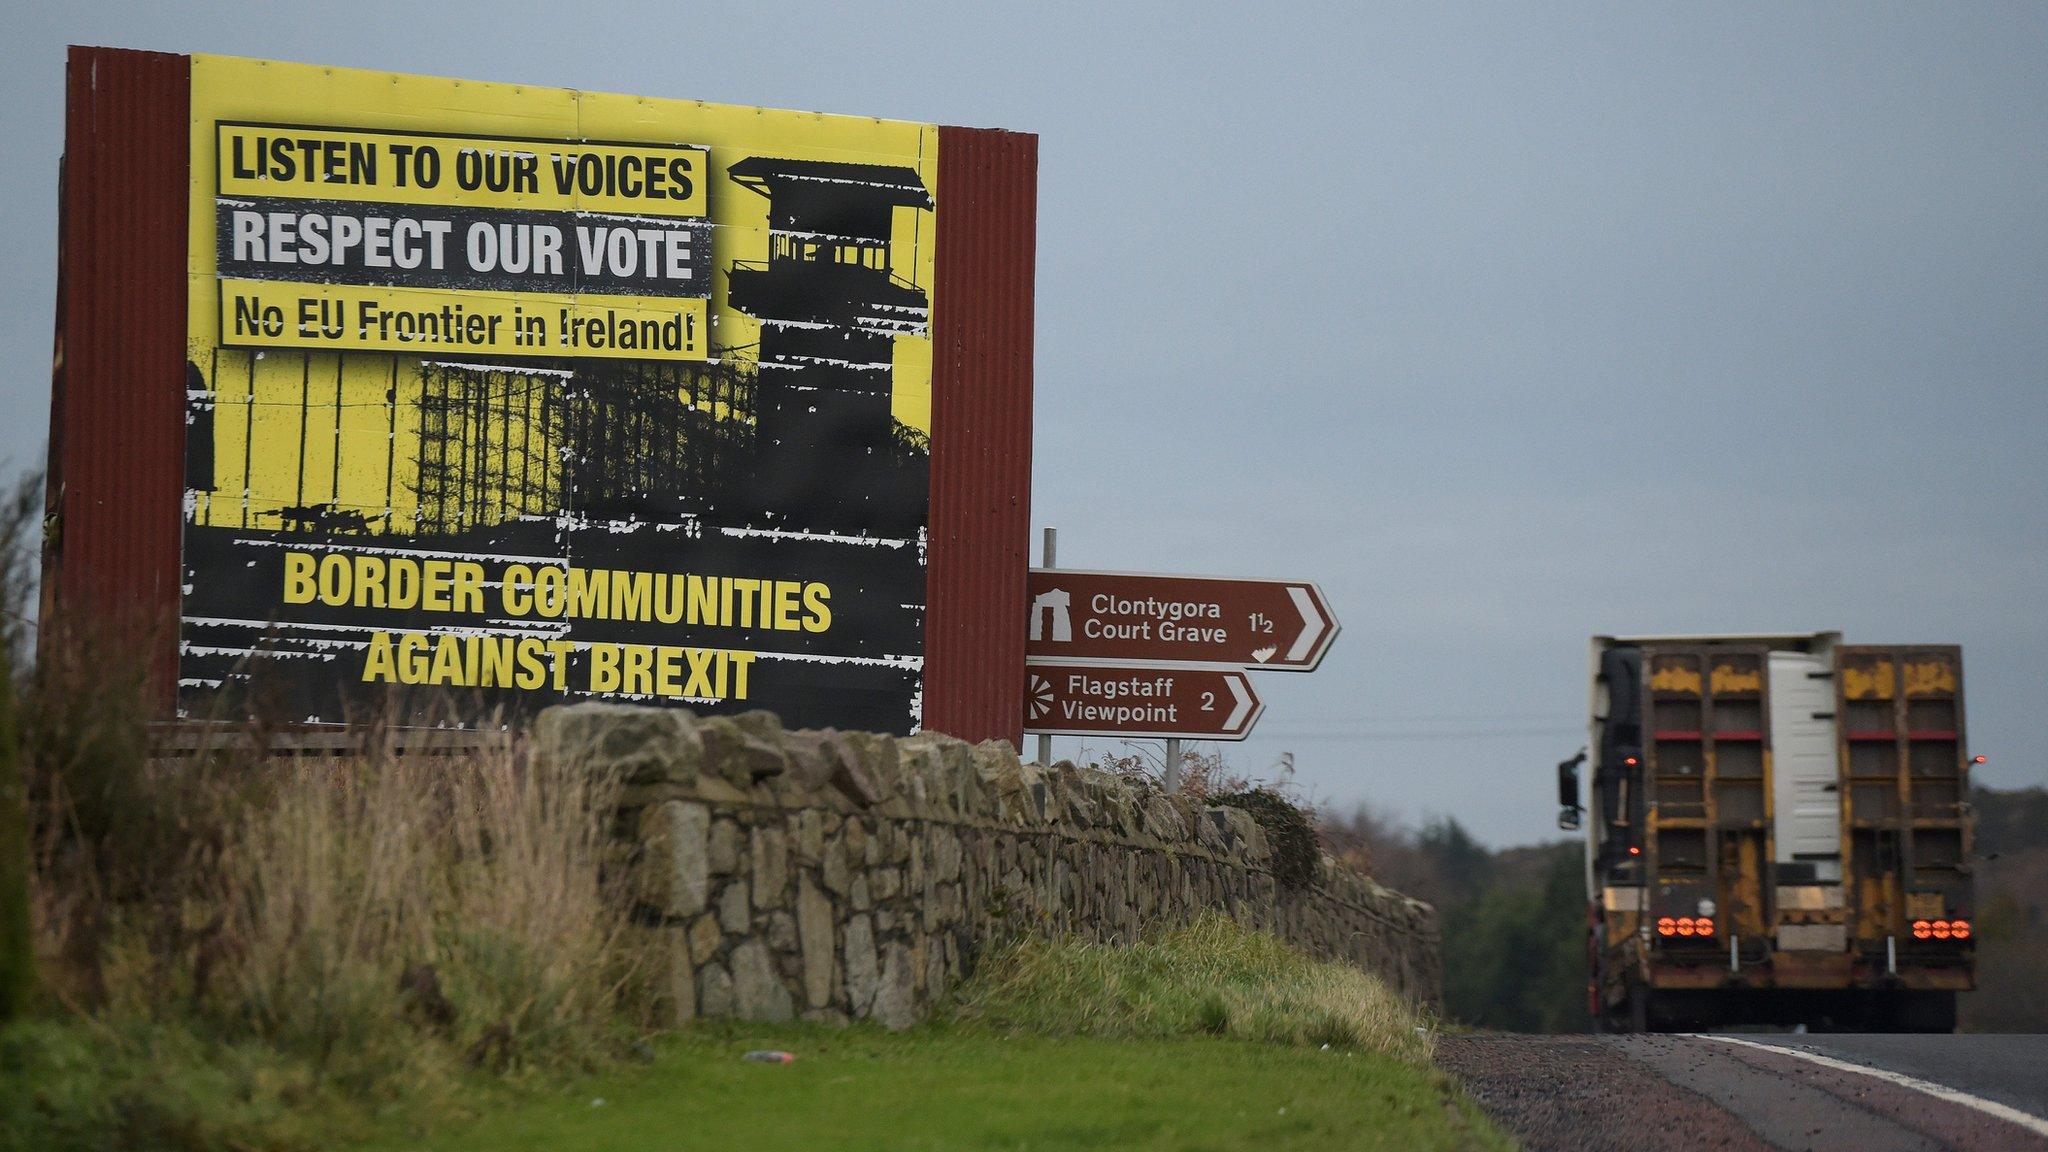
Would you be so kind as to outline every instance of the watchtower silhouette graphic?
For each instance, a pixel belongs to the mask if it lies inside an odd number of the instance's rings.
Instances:
[[[896,340],[929,333],[930,300],[925,288],[899,275],[892,240],[897,209],[931,210],[935,204],[918,171],[907,167],[750,156],[729,166],[730,180],[768,199],[769,252],[766,262],[733,261],[727,281],[731,307],[759,319],[756,444],[776,493],[774,512],[798,515],[810,529],[913,535],[925,522],[928,462],[920,458],[913,470],[899,466],[902,445],[893,411]],[[904,523],[901,510],[915,508],[915,517]]]

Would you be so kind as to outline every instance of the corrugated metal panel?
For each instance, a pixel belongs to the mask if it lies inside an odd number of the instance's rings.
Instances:
[[[928,552],[924,723],[927,728],[974,740],[998,738],[1021,742],[1029,558],[1037,137],[990,129],[940,128],[934,327],[932,490]]]
[[[135,627],[151,641],[151,662],[168,708],[176,679],[184,447],[189,99],[189,60],[186,56],[74,46],[69,55],[66,142],[61,193],[60,292],[51,422],[50,495],[58,530],[45,558],[45,589],[55,615]]]

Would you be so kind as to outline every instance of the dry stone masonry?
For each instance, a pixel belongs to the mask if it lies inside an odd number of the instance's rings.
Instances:
[[[1027,932],[1123,942],[1215,909],[1318,955],[1356,963],[1415,1000],[1434,1004],[1440,992],[1438,937],[1433,909],[1326,861],[1319,884],[1290,892],[1274,880],[1265,835],[1246,812],[1196,802],[1073,764],[1029,765],[1004,741],[969,744],[934,732],[903,738],[859,732],[785,731],[770,713],[703,719],[679,710],[585,703],[548,709],[535,725],[534,754],[598,772],[617,771],[627,783],[618,817],[619,849],[643,929],[655,936],[656,999],[676,1019],[731,1016],[751,1019],[874,1020],[891,1027],[906,1027],[968,971],[989,944]]]

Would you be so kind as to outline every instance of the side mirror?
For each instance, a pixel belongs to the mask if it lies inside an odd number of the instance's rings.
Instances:
[[[1568,831],[1578,830],[1581,826],[1583,809],[1579,802],[1578,768],[1586,760],[1586,751],[1582,748],[1571,758],[1557,764],[1559,813],[1557,822],[1559,828]]]

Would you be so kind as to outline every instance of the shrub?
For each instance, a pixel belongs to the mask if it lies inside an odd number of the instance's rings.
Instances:
[[[30,842],[27,787],[17,722],[15,670],[20,667],[29,625],[28,611],[35,587],[35,544],[40,539],[43,481],[39,472],[22,476],[0,504],[0,1023],[25,1010],[34,982],[34,944],[30,906]]]
[[[1275,790],[1260,788],[1208,797],[1209,804],[1238,808],[1247,812],[1262,829],[1272,850],[1274,876],[1284,889],[1299,890],[1314,886],[1321,878],[1321,842],[1310,816]]]
[[[11,654],[0,647],[0,1024],[24,1011],[34,982],[34,946],[29,907],[29,845],[25,789],[16,734]]]

